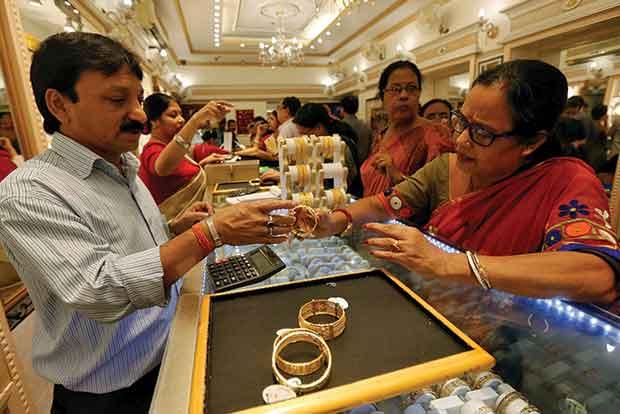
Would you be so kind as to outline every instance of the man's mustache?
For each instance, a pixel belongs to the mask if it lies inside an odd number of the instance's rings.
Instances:
[[[137,133],[147,134],[151,132],[150,131],[149,123],[144,123],[134,120],[129,120],[122,123],[120,127],[120,132]]]

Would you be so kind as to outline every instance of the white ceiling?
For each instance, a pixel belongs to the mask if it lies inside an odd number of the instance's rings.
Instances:
[[[376,23],[373,27],[387,29],[391,23],[390,19],[375,21],[377,16],[392,8],[392,13],[383,17],[399,16],[402,20],[404,16],[402,10],[399,12],[394,6],[405,6],[411,12],[421,5],[433,0],[360,0],[360,6],[349,11],[338,13],[334,6],[323,7],[319,16],[315,15],[315,0],[222,0],[222,40],[220,48],[216,47],[213,40],[213,0],[153,0],[158,18],[177,57],[192,62],[212,62],[215,56],[220,56],[219,61],[231,60],[233,55],[238,62],[242,56],[255,59],[259,42],[269,41],[276,32],[277,26],[275,19],[267,17],[260,12],[266,8],[274,10],[277,4],[298,8],[298,14],[284,19],[284,29],[288,36],[297,38],[305,43],[304,51],[308,57],[315,56],[327,57],[335,49],[355,42],[357,48],[364,41],[364,37],[354,38],[356,34],[370,24]],[[334,2],[324,1],[330,5]]]

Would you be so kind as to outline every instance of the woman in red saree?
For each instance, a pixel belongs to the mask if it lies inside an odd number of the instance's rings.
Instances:
[[[454,147],[449,135],[449,130],[442,125],[435,124],[419,116],[419,99],[421,90],[422,78],[420,71],[414,63],[407,61],[397,61],[384,68],[379,81],[379,96],[388,115],[388,128],[375,136],[372,151],[360,168],[360,172],[365,196],[375,195],[400,182],[443,152],[453,151]]]
[[[601,185],[591,169],[580,160],[558,156],[560,149],[552,131],[566,101],[567,83],[563,73],[541,61],[518,60],[506,63],[481,74],[475,81],[462,109],[451,114],[451,125],[458,134],[455,154],[444,154],[395,187],[377,196],[365,198],[341,210],[322,216],[317,236],[343,232],[348,225],[383,220],[393,217],[409,218],[440,238],[469,251],[469,255],[456,255],[445,253],[428,242],[417,228],[401,225],[367,224],[366,228],[380,234],[368,240],[375,256],[397,262],[423,276],[442,278],[490,287],[521,295],[540,297],[560,296],[580,301],[610,303],[617,298],[616,277],[620,271],[620,256],[615,234],[609,222],[609,206]]]

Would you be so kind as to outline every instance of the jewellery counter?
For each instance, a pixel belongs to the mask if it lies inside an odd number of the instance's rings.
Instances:
[[[368,268],[386,268],[400,283],[409,288],[496,359],[494,370],[506,385],[517,390],[542,413],[601,414],[617,414],[620,406],[620,359],[616,348],[620,341],[620,331],[609,323],[570,304],[557,300],[539,300],[520,297],[496,291],[484,291],[478,287],[436,280],[426,280],[397,265],[372,258],[363,242],[365,235],[363,230],[356,230],[349,238],[297,241],[272,247],[287,265],[286,269],[250,289],[285,283],[310,283],[313,278],[345,272],[358,272]],[[196,267],[184,284],[185,293],[179,303],[151,409],[153,413],[187,413],[191,401],[197,401],[191,387],[204,382],[195,366],[202,356],[195,352],[207,338],[198,336],[208,328],[200,325],[205,305],[201,305],[202,295],[210,290],[202,265]],[[241,370],[246,382],[232,383],[226,391],[216,394],[242,398],[249,386],[247,381],[260,378],[261,387],[274,383],[270,368],[271,346],[267,346],[259,373],[255,370],[258,351],[248,354],[233,355],[240,360],[230,366],[231,373]],[[369,411],[350,411],[350,413],[460,413],[465,411],[427,410],[413,411],[412,394],[400,392],[401,396],[380,401],[358,397],[358,404],[375,403],[366,407]],[[264,329],[267,343],[273,342],[277,328],[295,328],[296,314],[295,310],[285,321],[281,314],[265,314],[263,324],[255,332]],[[385,293],[376,288],[371,295],[349,309],[353,319],[358,312],[375,309],[384,299]],[[217,252],[219,258],[247,251],[256,246],[236,247],[225,246]],[[335,371],[324,392],[329,392],[350,381],[339,378]],[[275,301],[297,309],[304,303],[300,298]],[[381,332],[382,326],[375,319],[364,328]],[[254,392],[255,403],[242,406],[249,409],[262,403],[259,393]],[[334,366],[345,364],[348,359],[334,356]],[[213,366],[223,376],[226,372],[227,366]],[[386,359],[386,372],[395,369]],[[413,381],[411,392],[422,385]],[[369,335],[373,342],[382,341],[375,335]],[[478,368],[487,368],[491,365],[488,361]],[[345,298],[353,293],[341,293]],[[201,412],[203,400],[196,412]],[[224,354],[235,349],[220,351]],[[442,379],[449,379],[446,372]]]

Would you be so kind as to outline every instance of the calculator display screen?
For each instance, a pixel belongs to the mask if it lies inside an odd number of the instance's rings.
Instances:
[[[271,262],[261,251],[257,251],[249,257],[249,258],[256,268],[259,274],[261,274],[269,271],[274,266]]]

